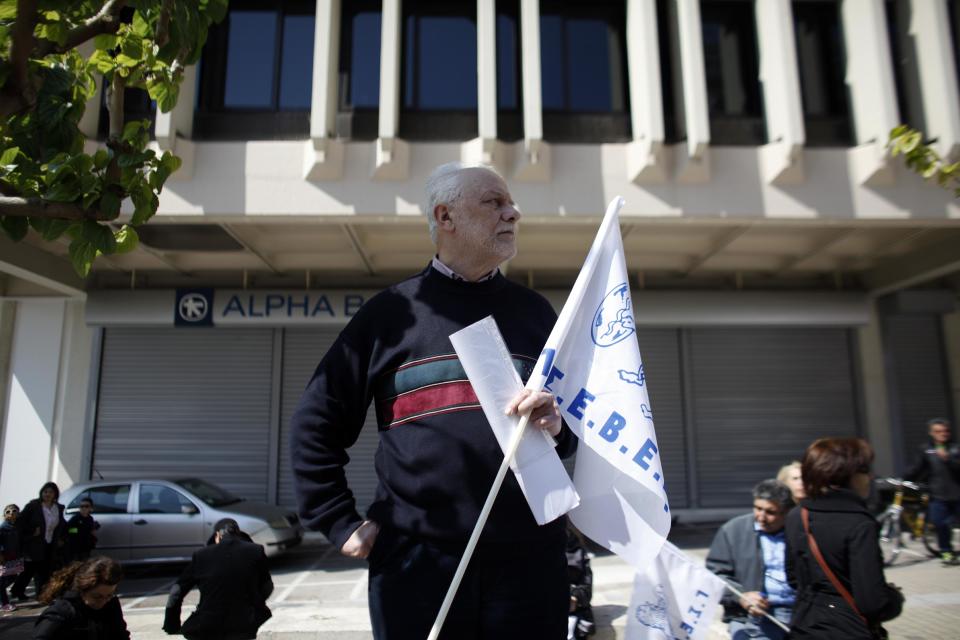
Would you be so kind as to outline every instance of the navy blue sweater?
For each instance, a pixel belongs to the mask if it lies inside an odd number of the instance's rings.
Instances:
[[[420,537],[457,543],[468,540],[503,456],[450,343],[449,334],[493,314],[522,378],[528,377],[557,317],[544,297],[499,275],[481,283],[454,281],[431,268],[376,295],[359,310],[321,361],[292,418],[291,456],[300,515],[307,528],[321,531],[339,548],[362,521],[345,480],[346,449],[356,442],[371,400],[376,403],[380,441],[374,461],[379,480],[376,497],[367,514],[369,519]],[[508,474],[485,528],[481,542],[510,542],[522,540],[564,539],[564,519],[538,527],[512,473]],[[565,424],[558,440],[558,453],[564,458],[575,450],[575,440]]]

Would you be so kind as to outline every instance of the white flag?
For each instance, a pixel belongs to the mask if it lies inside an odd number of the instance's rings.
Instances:
[[[726,584],[703,566],[693,561],[673,545],[668,542],[663,545],[657,558],[646,569],[636,574],[632,599],[628,609],[625,636],[626,640],[695,640],[706,638]]]
[[[671,521],[643,366],[638,346],[629,285],[619,227],[619,211],[624,201],[618,197],[611,202],[589,253],[527,386],[547,389],[555,394],[565,421],[580,439],[574,482],[582,504],[570,512],[571,521],[586,535],[643,570],[656,556],[669,531]]]
[[[519,416],[506,416],[503,409],[524,387],[493,317],[489,316],[451,335],[450,339],[455,349],[492,429],[502,449],[507,452],[511,438],[519,422]],[[511,468],[538,524],[543,525],[566,513],[579,503],[579,498],[555,450],[553,438],[540,429],[531,427],[525,430],[514,458],[511,463]]]

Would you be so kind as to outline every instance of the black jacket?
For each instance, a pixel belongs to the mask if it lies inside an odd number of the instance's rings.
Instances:
[[[878,540],[878,526],[862,499],[849,490],[835,490],[815,499],[802,500],[800,506],[809,509],[810,530],[829,568],[852,596],[860,612],[873,625],[892,619],[901,613],[903,598],[899,591],[886,583]],[[802,508],[796,508],[786,517],[788,582],[798,591],[791,626],[791,638],[807,638],[849,640],[872,638],[868,628],[833,586],[810,551],[801,517]]]
[[[943,460],[936,452],[936,445],[930,440],[920,448],[914,463],[904,476],[908,480],[924,482],[929,485],[931,496],[937,500],[960,500],[960,445],[954,442],[948,442],[946,446],[948,454],[948,460]]]
[[[71,558],[76,559],[86,557],[96,546],[97,540],[95,532],[100,526],[92,516],[83,516],[78,513],[73,515],[66,525],[66,533],[67,547]]]
[[[19,533],[15,525],[5,521],[0,524],[0,562],[4,561],[15,560],[21,556],[19,537]]]
[[[232,536],[227,536],[218,544],[207,546],[195,552],[191,561],[171,590],[166,607],[164,629],[168,633],[181,633],[188,638],[228,638],[232,639],[255,638],[258,628],[272,615],[265,602],[272,592],[273,586],[263,548],[259,545],[247,542]],[[183,598],[196,585],[200,590],[200,600],[196,610],[181,626],[180,615]]]
[[[38,499],[32,499],[24,508],[17,519],[16,524],[19,534],[21,549],[21,554],[29,560],[40,561],[46,559],[44,548],[46,524],[42,509],[42,502]],[[53,533],[52,541],[57,552],[64,542],[66,526],[63,516],[64,508],[63,504],[55,503],[59,511],[59,521]]]
[[[33,640],[129,640],[130,636],[126,626],[119,601],[115,596],[102,608],[98,610],[87,607],[78,592],[68,591],[44,610],[34,625]]]

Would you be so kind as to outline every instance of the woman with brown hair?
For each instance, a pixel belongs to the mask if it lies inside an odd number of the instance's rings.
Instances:
[[[896,587],[887,583],[884,575],[876,521],[867,509],[865,501],[871,490],[873,451],[869,444],[860,438],[822,438],[810,445],[803,456],[801,468],[806,498],[788,515],[786,524],[788,581],[798,591],[791,624],[791,638],[806,638],[855,640],[887,637],[880,624],[899,615],[904,598]]]
[[[76,562],[52,575],[39,600],[49,605],[40,616],[35,625],[33,636],[34,640],[66,640],[96,638],[100,640],[129,640],[130,636],[125,623],[119,601],[115,595],[117,586],[122,577],[120,565],[113,560],[105,557],[95,557],[83,562]]]

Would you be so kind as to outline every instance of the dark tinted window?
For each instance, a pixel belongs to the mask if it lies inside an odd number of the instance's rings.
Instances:
[[[403,3],[404,13],[403,57],[403,108],[408,109],[431,110],[475,110],[477,105],[476,40],[475,6],[448,7],[446,3],[407,0]]]
[[[201,67],[195,135],[200,138],[272,138],[301,137],[309,132],[309,113],[311,97],[315,18],[315,3],[308,0],[234,0],[224,22],[210,29]]]
[[[759,58],[753,2],[740,0],[702,0],[701,7],[704,57],[712,141],[716,144],[761,144],[766,142],[759,74]]]
[[[674,97],[675,83],[680,86],[679,75],[675,76],[675,68],[678,68],[679,64],[674,64],[672,40],[672,17],[666,0],[657,0],[656,8],[658,29],[657,27],[661,77],[661,87],[663,103],[664,127],[665,140],[670,143],[679,141],[677,121],[677,102]]]
[[[82,499],[87,498],[91,499],[93,503],[93,514],[126,513],[130,490],[130,484],[119,484],[91,488],[80,493],[65,507],[69,510],[77,510]]]
[[[542,102],[544,110],[558,110],[580,112],[621,112],[627,110],[625,64],[625,48],[623,38],[624,21],[600,11],[593,15],[580,12],[556,2],[543,2],[540,17]]]
[[[950,21],[950,29],[952,37],[952,44],[956,69],[957,73],[958,82],[960,82],[960,0],[949,0],[948,8]]]
[[[346,11],[343,17],[340,70],[341,78],[341,108],[349,107],[360,108],[376,108],[379,104],[379,89],[381,29],[381,14],[378,2],[376,7],[367,5],[355,13]]]
[[[191,513],[196,507],[188,498],[179,492],[164,485],[141,483],[139,491],[139,513],[168,514],[178,514]]]
[[[792,5],[794,15],[798,60],[805,120],[807,144],[813,146],[852,145],[853,134],[850,113],[848,91],[845,81],[846,61],[839,3],[833,0],[795,0]]]
[[[209,482],[195,478],[189,478],[173,481],[201,500],[206,504],[213,507],[219,507],[237,503],[242,501],[242,499],[232,494],[226,490]]]
[[[498,109],[509,110],[519,109],[520,103],[520,78],[521,80],[519,21],[516,11],[502,11],[503,5],[515,7],[516,3],[504,2],[497,2],[496,33],[497,86],[497,97]]]
[[[628,140],[630,136],[625,33],[626,3],[602,0],[591,2],[561,2],[557,0],[541,0],[540,32],[541,92],[543,111],[544,139],[562,142],[595,142]]]
[[[156,114],[156,104],[145,90],[134,88],[126,88],[124,92],[124,123],[136,120],[149,120],[151,137],[153,136]],[[98,126],[98,135],[104,139],[109,135],[109,112],[107,106],[107,93],[105,85],[101,93],[101,105]]]
[[[905,123],[919,130],[925,130],[923,119],[919,74],[914,39],[908,30],[911,18],[911,3],[907,0],[886,0],[885,7],[888,31],[900,122]]]

